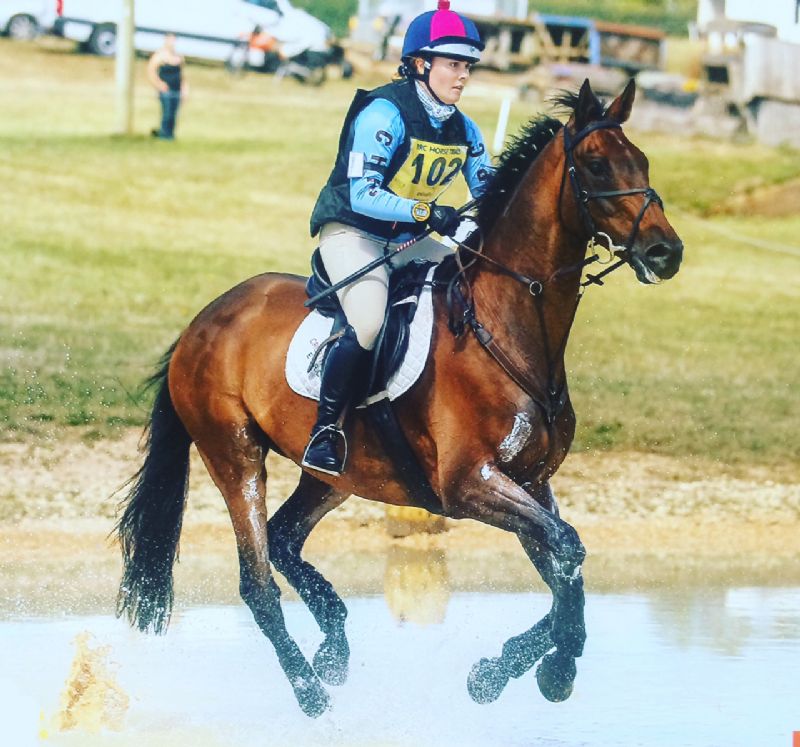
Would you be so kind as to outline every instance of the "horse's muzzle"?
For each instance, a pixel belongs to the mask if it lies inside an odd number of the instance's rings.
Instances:
[[[683,244],[678,238],[673,241],[662,241],[650,245],[642,252],[631,252],[630,262],[640,282],[647,284],[652,284],[672,278],[679,270],[683,254]]]

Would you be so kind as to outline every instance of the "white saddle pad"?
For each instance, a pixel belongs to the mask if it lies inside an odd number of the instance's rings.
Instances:
[[[294,335],[287,352],[285,371],[286,380],[293,391],[302,396],[319,401],[322,354],[318,357],[313,368],[309,371],[308,366],[320,344],[331,335],[333,319],[324,317],[314,309],[301,323]],[[385,392],[380,392],[364,401],[361,407],[384,397],[394,400],[405,392],[416,382],[423,370],[429,353],[433,318],[432,289],[426,284],[419,296],[418,307],[411,326],[408,349],[401,365],[389,380]],[[426,282],[432,279],[435,267],[431,267],[426,277]],[[402,300],[395,305],[403,304]]]

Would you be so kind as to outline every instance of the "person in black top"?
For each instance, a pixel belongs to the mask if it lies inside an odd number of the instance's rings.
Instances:
[[[175,35],[168,32],[165,36],[163,46],[150,57],[147,70],[148,79],[158,92],[162,113],[162,119],[160,128],[151,132],[152,136],[170,140],[174,139],[174,133],[178,109],[182,98],[188,93],[188,89],[183,69],[184,58],[175,52]]]

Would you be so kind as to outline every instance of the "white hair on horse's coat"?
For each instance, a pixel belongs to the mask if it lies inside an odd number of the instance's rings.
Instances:
[[[260,498],[258,487],[258,475],[255,474],[247,481],[244,493],[244,497],[249,501],[256,500]]]
[[[529,415],[524,412],[520,412],[515,415],[514,422],[511,432],[503,439],[498,448],[498,455],[501,462],[510,462],[525,446],[532,432],[532,427]]]

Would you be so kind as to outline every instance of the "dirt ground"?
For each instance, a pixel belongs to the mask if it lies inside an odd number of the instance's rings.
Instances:
[[[780,185],[763,186],[758,178],[754,177],[753,184],[733,195],[716,209],[713,213],[743,216],[758,216],[778,218],[797,215],[797,206],[800,199],[800,179],[794,179]]]
[[[800,484],[796,468],[734,467],[718,463],[632,453],[606,454],[571,454],[553,481],[563,517],[577,528],[588,550],[587,566],[594,569],[597,583],[615,587],[679,580],[683,583],[708,583],[733,577],[744,583],[786,584],[800,582]],[[47,444],[0,444],[0,468],[4,477],[0,499],[0,570],[12,588],[10,596],[20,601],[35,586],[40,592],[51,574],[62,587],[64,573],[86,582],[80,597],[85,602],[88,586],[102,594],[118,579],[118,551],[107,537],[113,525],[117,499],[110,497],[138,467],[140,431],[132,430],[119,440],[88,443],[74,436],[58,438]],[[326,560],[334,576],[340,571],[351,590],[375,588],[392,563],[420,564],[446,555],[451,579],[461,588],[488,577],[501,587],[512,585],[515,574],[530,575],[528,563],[514,538],[498,530],[471,522],[448,521],[444,533],[392,538],[387,531],[385,506],[353,497],[323,521],[308,542],[307,556]],[[223,502],[195,453],[181,549],[187,587],[198,579],[199,599],[236,596],[236,556],[233,535]],[[297,481],[297,467],[272,455],[269,462],[269,509],[273,512]]]

